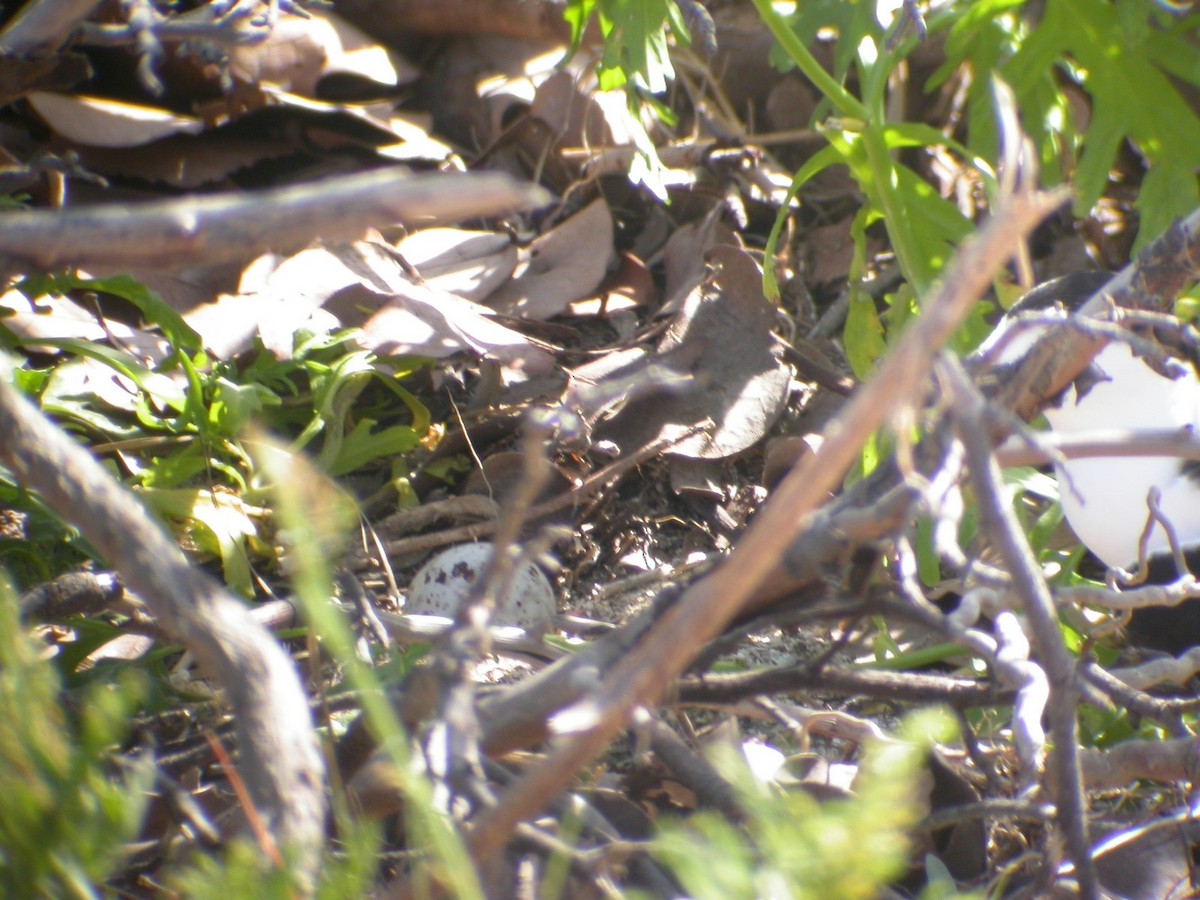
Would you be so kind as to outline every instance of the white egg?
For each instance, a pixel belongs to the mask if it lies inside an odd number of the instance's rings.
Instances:
[[[470,595],[473,586],[486,572],[494,550],[494,545],[486,541],[453,546],[435,555],[418,570],[411,583],[405,610],[409,614],[433,615],[454,618]],[[552,622],[556,612],[556,601],[550,582],[538,566],[527,562],[513,573],[507,592],[497,605],[492,617],[492,625],[520,627],[528,631],[543,629]]]
[[[1200,484],[1176,456],[1114,456],[1074,459],[1056,465],[1063,511],[1073,531],[1084,545],[1110,567],[1131,567],[1137,562],[1139,541],[1149,519],[1148,496],[1153,488],[1161,492],[1161,509],[1185,546],[1200,541]],[[1182,444],[1200,424],[1200,379],[1192,367],[1175,360],[1177,378],[1166,377],[1147,364],[1125,343],[1113,340],[1098,353],[1083,380],[1067,388],[1060,400],[1043,411],[1051,428],[1061,436],[1118,430],[1131,433],[1177,429]],[[1083,300],[1105,280],[1103,273],[1080,273],[1039,287],[1014,308],[1013,312],[1038,312],[1051,317],[1055,313],[1042,308],[1043,300],[1064,298],[1070,302]],[[981,349],[981,356],[994,351],[997,364],[1018,361],[1046,331],[1046,326],[1024,327],[1011,335],[1019,320],[1006,316]],[[1170,549],[1167,533],[1159,523],[1152,527],[1147,546],[1150,555]],[[1082,290],[1073,292],[1071,281]]]
[[[1063,510],[1069,523],[1082,542],[1108,566],[1129,567],[1137,562],[1139,540],[1148,520],[1147,496],[1153,487],[1161,491],[1161,509],[1185,546],[1200,538],[1200,487],[1177,458],[1166,455],[1075,459],[1057,466]],[[1160,375],[1133,354],[1128,345],[1115,342],[1105,347],[1093,362],[1103,377],[1081,395],[1075,387],[1068,388],[1061,405],[1044,410],[1049,424],[1059,434],[1081,434],[1108,429],[1133,431],[1177,429],[1182,441],[1188,440],[1191,430],[1200,425],[1200,380],[1189,366],[1174,380]],[[1161,525],[1155,524],[1148,541],[1149,554],[1169,550],[1168,536]]]

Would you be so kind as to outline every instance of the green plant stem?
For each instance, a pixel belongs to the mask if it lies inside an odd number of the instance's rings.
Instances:
[[[869,118],[867,108],[821,66],[799,39],[772,7],[770,0],[753,0],[754,5],[763,21],[789,57],[803,73],[834,106],[842,116],[859,119],[865,121]]]
[[[931,286],[933,278],[920,254],[916,249],[907,207],[896,188],[897,180],[896,166],[886,145],[883,132],[884,123],[868,119],[862,136],[876,201],[883,218],[898,265],[917,296],[924,297]]]
[[[862,180],[866,176],[863,188],[871,196],[882,214],[901,270],[918,295],[922,297],[932,284],[934,274],[922,263],[913,238],[907,208],[897,189],[896,165],[887,146],[884,133],[887,125],[883,101],[890,56],[883,50],[879,58],[869,65],[859,58],[859,66],[869,95],[866,103],[858,100],[817,62],[810,52],[772,7],[769,0],[752,0],[763,21],[792,61],[831,103],[841,116],[861,121],[861,131],[868,171],[855,173]],[[792,185],[793,192],[799,188],[798,178]],[[778,226],[771,235],[777,239]],[[767,285],[768,294],[773,286]]]

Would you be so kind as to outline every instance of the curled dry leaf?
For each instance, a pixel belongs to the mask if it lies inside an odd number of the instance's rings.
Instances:
[[[282,158],[294,151],[282,142],[240,138],[219,130],[196,135],[175,135],[143,147],[91,147],[81,149],[80,158],[89,169],[110,177],[131,178],[184,190],[216,185],[232,187],[231,175],[273,158]]]
[[[606,201],[601,197],[578,213],[535,240],[521,255],[526,267],[518,276],[493,294],[487,304],[493,309],[506,315],[541,320],[562,313],[573,302],[592,295],[603,279],[613,256],[613,220]]]
[[[408,282],[390,296],[386,304],[363,325],[360,343],[376,352],[388,354],[409,354],[441,358],[466,349],[497,359],[511,372],[520,372],[528,375],[545,373],[553,369],[553,356],[530,342],[525,336],[490,319],[487,308],[435,288]]]
[[[318,96],[318,82],[329,76],[350,77],[388,91],[416,80],[419,71],[400,56],[333,13],[314,7],[303,16],[282,14],[266,40],[240,45],[231,53],[231,70],[238,79],[251,84],[271,83],[297,94],[310,97]]]
[[[447,228],[433,228],[417,232],[403,239],[396,247],[400,255],[418,271],[427,284],[475,302],[483,301],[512,275],[518,261],[518,249],[507,235],[492,232]]]
[[[762,297],[760,269],[745,252],[734,247],[718,246],[710,254],[717,270],[709,282],[694,289],[658,347],[660,362],[682,374],[693,373],[697,385],[689,391],[633,401],[601,429],[604,436],[627,448],[640,445],[680,427],[689,427],[711,420],[713,428],[678,443],[667,452],[682,456],[717,460],[745,450],[761,439],[783,411],[791,378],[771,331],[775,321],[774,308]]]
[[[204,123],[195,118],[177,115],[161,108],[81,95],[71,96],[48,92],[35,91],[27,95],[29,103],[50,128],[61,136],[81,144],[100,147],[135,147],[169,136],[183,134],[197,134],[204,130]]]
[[[487,497],[503,508],[510,506],[520,497],[528,476],[525,454],[517,451],[499,451],[482,459],[480,467],[472,470],[462,488],[464,495],[481,495]],[[551,465],[548,482],[532,502],[538,504],[566,494],[573,487],[573,481],[568,472],[558,465]],[[551,523],[566,525],[572,521],[571,505],[563,502],[561,509],[536,520],[531,519],[526,522],[526,528],[536,528]]]
[[[451,138],[475,146],[491,146],[504,136],[507,125],[533,102],[538,86],[555,71],[567,48],[563,44],[532,41],[512,41],[481,34],[453,40],[431,62],[427,80],[430,95],[428,105],[435,113],[438,131]]]
[[[530,108],[530,115],[546,123],[558,137],[559,145],[563,147],[599,147],[630,146],[634,144],[637,127],[631,120],[633,114],[622,91],[599,91],[594,71],[580,55],[572,60],[565,69],[557,70],[539,85]]]

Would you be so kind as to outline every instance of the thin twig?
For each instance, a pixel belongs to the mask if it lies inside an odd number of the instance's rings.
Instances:
[[[1079,762],[1074,663],[1062,640],[1053,599],[1012,508],[1007,500],[992,450],[985,401],[956,360],[943,358],[942,371],[951,397],[951,415],[958,423],[957,433],[966,450],[968,470],[975,493],[981,525],[1006,566],[1029,623],[1032,642],[1050,681],[1048,711],[1054,744],[1052,755],[1054,776],[1047,787],[1058,811],[1058,820],[1065,834],[1068,854],[1073,861],[1081,895],[1085,898],[1099,897],[1099,887],[1087,833],[1086,807]]]
[[[995,451],[998,464],[1003,468],[1022,466],[1039,466],[1058,461],[1057,457],[1072,459],[1108,457],[1174,457],[1185,460],[1200,460],[1200,436],[1189,429],[1163,429],[1129,430],[1110,429],[1070,434],[1045,433],[1039,434],[1037,444],[1032,444],[1019,437],[1008,440]]]
[[[526,513],[526,521],[536,521],[566,508],[592,493],[613,483],[635,467],[659,455],[665,450],[697,433],[697,429],[689,429],[681,434],[651,442],[586,477],[571,490],[529,507]],[[423,552],[443,546],[477,539],[494,534],[500,522],[499,518],[424,535],[384,542],[383,547],[389,556]]]

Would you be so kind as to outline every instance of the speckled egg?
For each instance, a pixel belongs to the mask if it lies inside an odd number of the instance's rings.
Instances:
[[[412,580],[405,608],[405,613],[455,617],[476,582],[486,571],[494,550],[493,543],[479,542],[453,546],[435,555],[420,568]],[[538,566],[529,562],[514,573],[507,594],[498,604],[492,618],[492,625],[515,626],[527,630],[537,630],[550,625],[556,612],[556,601],[550,582]]]

